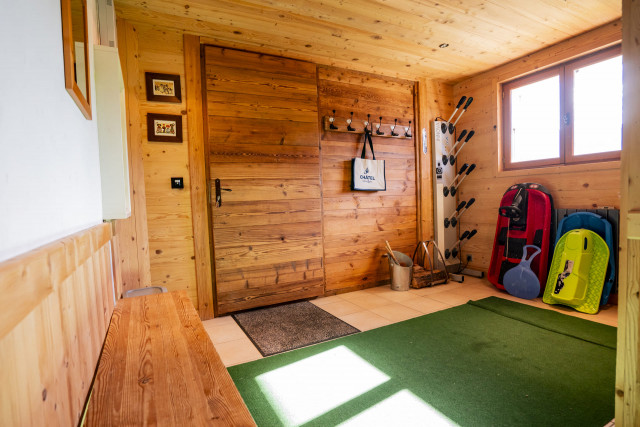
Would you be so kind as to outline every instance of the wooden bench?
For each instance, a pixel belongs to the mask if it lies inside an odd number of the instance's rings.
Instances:
[[[255,423],[213,345],[186,293],[182,291],[119,300],[115,308],[104,345],[87,411],[86,424],[90,426],[97,425],[218,425],[255,426]]]

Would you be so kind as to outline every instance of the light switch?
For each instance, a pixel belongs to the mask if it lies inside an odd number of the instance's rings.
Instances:
[[[183,177],[172,177],[171,180],[171,188],[174,189],[182,189],[184,188],[184,184]]]

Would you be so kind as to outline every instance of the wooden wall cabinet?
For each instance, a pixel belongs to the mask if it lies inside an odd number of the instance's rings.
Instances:
[[[127,136],[126,131],[126,114],[124,85],[118,52],[118,48],[96,45],[94,49],[95,82],[96,98],[95,102],[98,131],[102,192],[103,218],[107,220],[128,218],[131,214],[130,189],[128,163]]]

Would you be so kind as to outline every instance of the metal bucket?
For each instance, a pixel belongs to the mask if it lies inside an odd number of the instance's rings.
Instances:
[[[410,257],[400,252],[392,251],[400,263],[406,265],[406,266],[397,265],[390,257],[388,258],[390,271],[391,289],[397,291],[408,291],[412,280],[412,272],[413,262]]]

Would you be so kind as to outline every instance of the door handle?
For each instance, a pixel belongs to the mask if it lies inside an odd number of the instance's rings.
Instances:
[[[230,192],[233,190],[226,188],[221,188],[220,179],[215,179],[215,207],[220,207],[222,203],[221,192],[221,191],[225,191]]]

